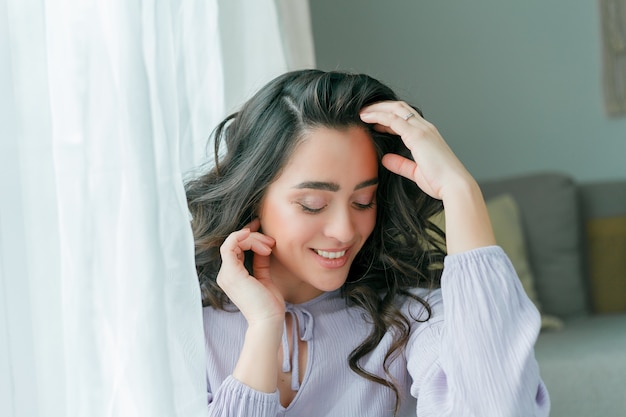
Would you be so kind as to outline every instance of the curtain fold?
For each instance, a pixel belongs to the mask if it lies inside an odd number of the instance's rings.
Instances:
[[[278,25],[281,36],[281,41],[288,69],[294,69],[315,68],[315,59],[311,20],[308,0],[275,0],[278,18]]]
[[[274,2],[237,1],[199,0],[0,0],[0,237],[0,415],[9,417],[140,416],[200,416],[206,413],[206,389],[201,305],[194,265],[194,251],[183,185],[184,179],[207,159],[206,142],[212,128],[241,98],[282,71],[300,66],[312,66],[312,42],[300,34],[309,62],[287,57],[283,37],[290,36],[280,19],[309,18],[303,11],[282,12],[279,17]],[[242,27],[253,21],[257,26]]]
[[[44,20],[42,4],[33,4],[27,11],[4,0],[0,5],[0,92],[0,159],[0,357],[2,361],[0,384],[0,414],[10,416],[39,416],[47,409],[55,416],[62,416],[66,409],[55,397],[65,398],[64,334],[60,319],[62,312],[57,216],[52,146],[49,133],[51,124],[46,92],[47,86]],[[44,381],[49,387],[41,386]]]
[[[2,49],[2,116],[0,251],[0,328],[3,377],[0,389],[0,414],[8,416],[199,416],[205,413],[204,345],[199,294],[193,260],[193,245],[183,187],[183,173],[203,160],[208,124],[215,123],[223,111],[220,57],[216,2],[99,1],[18,1],[1,2]]]
[[[315,66],[314,49],[308,0],[219,0],[219,14],[225,94],[225,109],[227,113],[233,112],[258,89],[273,78],[288,70],[311,68]],[[253,65],[242,65],[242,62],[251,62]]]

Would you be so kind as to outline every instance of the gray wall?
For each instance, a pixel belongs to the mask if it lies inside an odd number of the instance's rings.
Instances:
[[[530,0],[507,2],[492,0],[454,1],[438,0],[310,0],[317,64],[320,69],[344,69],[368,73],[391,85],[405,98],[422,108],[478,180],[543,170],[557,170],[569,173],[581,181],[626,178],[626,118],[608,118],[604,112],[602,94],[602,54],[598,0]]]

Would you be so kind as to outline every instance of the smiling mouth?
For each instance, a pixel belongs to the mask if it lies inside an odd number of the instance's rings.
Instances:
[[[315,249],[314,248],[314,252],[318,254],[320,256],[327,259],[335,259],[343,257],[346,253],[347,251],[345,250],[332,252],[330,251],[323,251]]]

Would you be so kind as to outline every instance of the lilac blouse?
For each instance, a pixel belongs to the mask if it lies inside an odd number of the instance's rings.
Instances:
[[[390,371],[401,394],[399,416],[437,417],[450,416],[502,417],[507,416],[548,416],[550,405],[548,393],[541,379],[533,348],[540,328],[540,315],[525,293],[509,260],[500,247],[490,246],[446,257],[440,290],[415,289],[413,293],[427,299],[432,308],[432,317],[426,322],[413,321],[408,345],[390,365]],[[287,312],[295,316],[297,325],[293,334],[308,342],[308,361],[306,370],[297,369],[298,351],[284,357],[283,370],[293,373],[292,387],[298,393],[287,408],[280,406],[278,391],[271,393],[258,392],[234,379],[231,374],[242,348],[247,321],[240,313],[203,308],[207,356],[208,407],[210,416],[272,417],[279,416],[307,417],[392,416],[396,398],[390,389],[358,376],[348,367],[347,356],[369,335],[370,325],[362,310],[348,306],[337,290],[323,294],[303,304],[287,305]],[[383,359],[393,339],[388,333],[375,350],[362,359],[363,368],[383,377]],[[426,318],[427,312],[418,302],[407,300],[401,307],[407,317]],[[303,371],[302,384],[297,383]]]

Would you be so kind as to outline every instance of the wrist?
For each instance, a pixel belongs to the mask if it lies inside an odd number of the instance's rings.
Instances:
[[[443,188],[442,189],[440,195],[442,201],[444,205],[457,204],[457,203],[464,204],[483,200],[482,192],[478,184],[474,178],[468,175],[460,175],[458,179],[452,181]]]
[[[280,341],[283,332],[284,322],[284,317],[280,321],[275,319],[269,320],[260,320],[248,322],[248,326],[246,332],[246,337],[257,338],[269,341],[274,339]]]
[[[233,377],[248,386],[258,391],[269,393],[275,392],[277,387],[278,355],[283,328],[282,322],[278,323],[274,320],[269,321],[258,321],[249,323],[245,336],[244,344],[237,363],[233,372]]]
[[[447,189],[443,200],[445,215],[447,252],[451,254],[463,252],[480,247],[495,245],[495,241],[487,209],[481,190],[476,181],[472,179],[457,182],[451,188]]]

